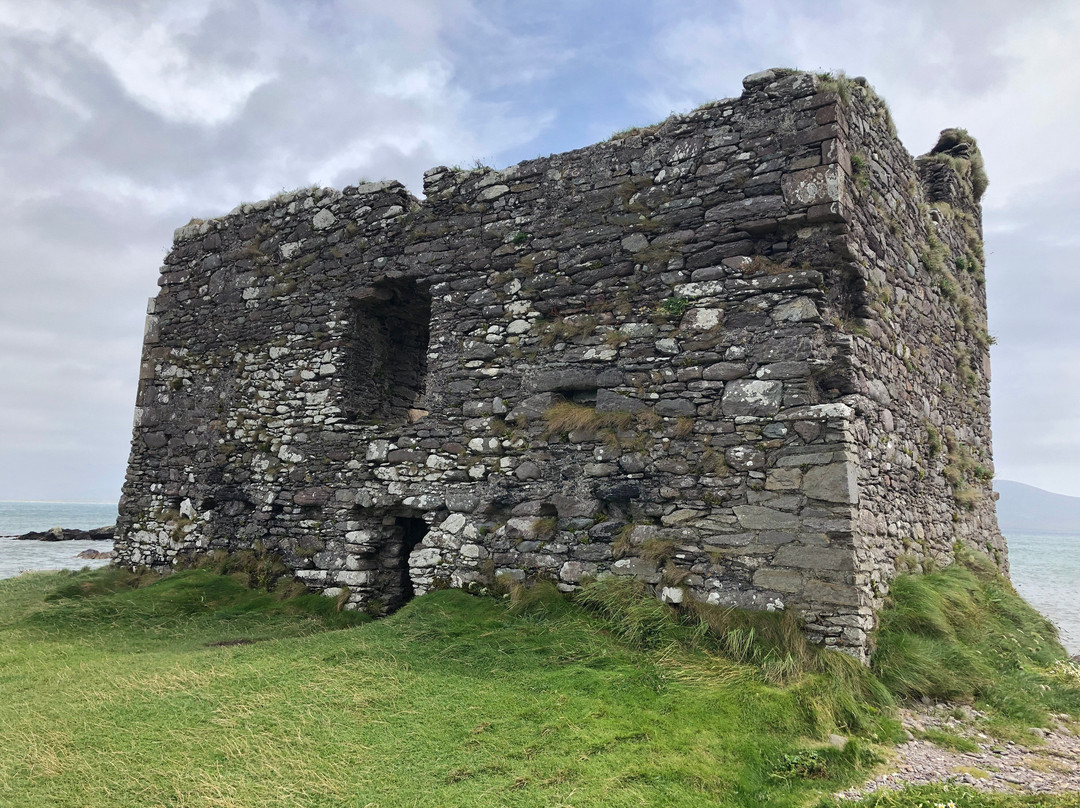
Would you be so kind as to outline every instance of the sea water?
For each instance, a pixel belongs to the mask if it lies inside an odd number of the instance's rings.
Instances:
[[[1012,582],[1019,592],[1029,603],[1053,621],[1058,627],[1063,645],[1073,655],[1080,654],[1080,601],[1078,597],[1080,577],[1080,534],[1023,533],[1008,530],[1007,535]]]
[[[76,556],[85,549],[92,549],[105,552],[112,550],[112,543],[107,541],[65,541],[61,542],[21,541],[10,538],[32,531],[44,531],[56,526],[86,530],[112,525],[117,521],[117,504],[45,502],[14,502],[0,501],[0,578],[12,577],[28,570],[66,569],[79,569],[85,566],[98,567],[108,563],[108,559],[81,559]]]

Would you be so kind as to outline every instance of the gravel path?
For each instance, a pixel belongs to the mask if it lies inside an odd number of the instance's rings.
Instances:
[[[981,791],[1009,791],[1032,794],[1080,792],[1080,736],[1077,725],[1069,723],[1068,715],[1055,716],[1057,727],[1052,730],[1039,730],[1043,743],[1028,746],[993,739],[980,732],[976,723],[983,715],[968,707],[942,704],[901,710],[901,720],[911,739],[898,747],[896,759],[892,763],[895,771],[881,775],[861,786],[836,794],[843,799],[857,799],[879,789],[901,789],[906,786],[950,782],[964,784]],[[962,737],[978,745],[978,751],[962,752],[940,746],[920,737],[935,730]]]

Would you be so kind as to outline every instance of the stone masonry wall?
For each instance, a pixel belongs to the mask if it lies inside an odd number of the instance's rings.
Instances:
[[[852,333],[857,442],[863,447],[859,478],[864,497],[859,513],[860,567],[869,573],[874,591],[884,592],[893,571],[932,561],[943,565],[951,562],[954,544],[960,541],[991,556],[1007,572],[1007,550],[996,521],[989,406],[990,371],[979,188],[973,188],[971,163],[932,153],[914,162],[895,138],[884,103],[867,87],[851,93],[853,109],[847,140],[858,169],[852,187],[856,200],[851,226],[852,260],[864,293]]]
[[[184,554],[258,547],[277,553],[306,585],[380,613],[432,588],[490,582],[496,576],[553,578],[567,591],[600,574],[636,576],[671,603],[690,598],[755,609],[796,609],[815,640],[864,656],[874,610],[898,565],[950,558],[954,541],[968,542],[1006,563],[989,486],[990,459],[985,320],[979,222],[967,148],[916,164],[890,132],[886,110],[864,84],[785,70],[748,76],[743,94],[584,149],[495,170],[433,169],[426,174],[423,203],[394,182],[294,192],[178,229],[149,310],[131,456],[115,551],[121,564],[167,567]]]

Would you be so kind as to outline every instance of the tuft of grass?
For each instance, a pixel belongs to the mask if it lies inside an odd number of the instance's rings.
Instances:
[[[539,581],[531,585],[526,585],[516,581],[509,588],[510,604],[509,611],[512,615],[542,617],[553,617],[568,614],[572,609],[570,602],[557,588],[554,583],[547,581]]]
[[[626,524],[617,532],[612,543],[612,549],[613,557],[617,559],[626,557],[633,554],[634,550],[634,544],[632,540],[632,535],[634,530],[638,525],[632,522]]]
[[[658,308],[657,313],[665,317],[674,319],[681,318],[690,306],[690,299],[679,297],[669,297],[660,302]]]
[[[974,200],[979,201],[987,189],[989,181],[985,169],[985,164],[975,138],[962,128],[951,128],[942,131],[937,142],[929,155],[930,159],[937,159],[949,162],[958,173],[970,181]]]
[[[958,506],[966,510],[972,510],[982,497],[982,491],[971,484],[973,480],[986,481],[992,479],[993,473],[986,467],[976,461],[968,447],[961,444],[952,430],[946,430],[945,441],[948,449],[947,462],[943,470],[943,474],[952,489],[954,500]]]
[[[597,433],[603,430],[620,430],[629,428],[635,421],[632,413],[619,411],[613,412],[600,412],[589,406],[566,401],[555,403],[543,413],[543,418],[547,426],[545,434],[549,436],[574,432]]]
[[[638,649],[655,649],[682,642],[690,642],[694,630],[678,622],[674,608],[662,602],[646,590],[646,585],[634,578],[622,577],[613,577],[600,580],[582,588],[575,596],[574,601],[604,618],[611,632],[625,642]]]
[[[969,753],[981,751],[979,745],[975,742],[957,734],[937,729],[928,729],[921,733],[921,737],[941,747],[951,749],[960,752]]]
[[[659,602],[648,586],[634,579],[614,577],[594,581],[575,595],[575,601],[604,616],[611,630],[627,642],[643,648],[685,647],[756,669],[763,680],[774,685],[799,683],[802,701],[801,708],[817,726],[868,727],[874,713],[893,703],[890,693],[854,658],[809,643],[798,618],[790,612],[747,611],[721,607],[691,600],[678,608]]]
[[[754,275],[759,274],[774,275],[787,273],[792,271],[790,267],[786,267],[760,255],[754,255],[743,269],[744,275]]]
[[[556,530],[558,526],[558,518],[554,516],[538,518],[534,523],[534,529],[537,537],[542,539],[549,538]]]
[[[49,634],[63,637],[71,631],[106,634],[111,630],[145,635],[147,640],[172,638],[181,648],[192,634],[202,646],[201,632],[190,629],[203,620],[219,621],[231,640],[237,635],[259,638],[298,633],[357,625],[369,619],[353,612],[339,612],[332,599],[306,592],[289,597],[250,587],[246,571],[223,574],[207,569],[183,569],[164,575],[141,571],[133,573],[115,567],[97,571],[59,574],[58,584],[42,595],[41,601],[50,606],[27,617],[27,623]]]
[[[952,771],[961,774],[966,774],[979,779],[989,779],[991,776],[990,772],[976,767],[968,766],[955,766]],[[1028,764],[1033,768],[1038,768],[1032,764]]]
[[[647,432],[651,432],[659,428],[663,422],[663,418],[650,409],[644,409],[637,413],[635,420],[638,428]]]
[[[868,190],[870,186],[870,179],[865,156],[860,153],[855,153],[850,156],[852,171],[852,177],[858,187],[864,190]]]
[[[662,266],[666,266],[670,260],[680,255],[679,251],[671,247],[659,245],[652,245],[634,254],[633,259],[635,263],[639,263],[643,265]],[[638,222],[638,229],[643,229],[644,222]]]
[[[930,458],[934,458],[941,454],[943,449],[943,445],[940,432],[936,428],[929,420],[924,420],[924,424],[927,434],[927,440],[926,444],[928,453]]]
[[[614,132],[609,136],[608,140],[619,140],[635,136],[648,136],[656,133],[670,118],[649,125],[628,127]]]
[[[134,590],[161,580],[163,576],[144,567],[133,571],[120,567],[109,566],[92,576],[83,576],[71,575],[71,580],[61,584],[43,597],[44,602],[50,603],[68,600],[72,601],[109,595],[124,591]]]
[[[669,559],[673,556],[675,549],[675,543],[669,540],[656,538],[651,538],[643,541],[639,551],[641,557],[655,564],[659,564]]]
[[[589,315],[573,315],[566,318],[550,321],[538,321],[534,327],[539,329],[541,346],[549,347],[560,342],[570,342],[582,337],[592,336],[596,332],[598,325],[598,321],[596,317]]]
[[[842,70],[834,74],[830,72],[825,72],[817,74],[817,88],[819,92],[836,92],[840,100],[845,106],[851,104],[851,98],[854,82]]]
[[[930,235],[927,241],[927,245],[920,255],[920,259],[932,276],[938,278],[945,277],[947,272],[945,261],[949,254],[948,247],[941,242],[936,236]],[[953,277],[952,284],[957,283]]]
[[[293,581],[288,569],[278,554],[270,551],[260,542],[255,542],[251,548],[230,553],[223,550],[217,550],[209,553],[191,554],[179,557],[174,565],[176,569],[199,569],[225,576],[229,575],[238,576],[250,588],[272,591],[282,579]],[[287,586],[280,591],[292,591]]]
[[[726,457],[723,450],[712,446],[710,446],[705,449],[698,463],[699,470],[704,474],[710,474],[720,476],[725,476],[729,474],[730,470],[726,462]]]
[[[604,333],[604,344],[613,348],[619,348],[625,346],[629,341],[629,336],[623,331],[616,329]]]

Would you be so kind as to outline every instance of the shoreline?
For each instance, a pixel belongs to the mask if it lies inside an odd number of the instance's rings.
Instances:
[[[1032,730],[1036,742],[1028,744],[997,740],[980,732],[976,722],[987,716],[966,705],[939,703],[897,708],[908,740],[894,747],[895,756],[886,764],[889,770],[856,787],[834,794],[840,800],[857,800],[879,790],[898,791],[909,786],[956,784],[989,793],[1064,794],[1080,792],[1080,722],[1064,714],[1053,715],[1055,728]],[[960,751],[936,744],[926,737],[936,732],[962,739],[970,744],[967,751]]]

